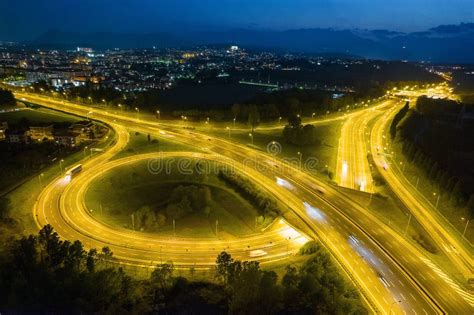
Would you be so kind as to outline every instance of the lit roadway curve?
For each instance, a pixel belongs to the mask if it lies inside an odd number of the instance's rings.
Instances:
[[[247,173],[253,172],[252,179],[279,197],[300,219],[304,229],[316,234],[359,287],[364,295],[378,311],[386,313],[392,306],[394,312],[419,313],[417,314],[447,312],[459,314],[472,314],[472,307],[421,259],[424,255],[363,208],[329,185],[316,179],[312,176],[291,166],[282,164],[280,160],[241,145],[176,128],[158,128],[157,124],[103,111],[94,107],[94,119],[112,123],[124,124],[140,131],[158,135],[162,132],[184,143],[206,149],[240,164],[244,163],[248,166]],[[33,102],[49,107],[85,116],[92,108],[30,95],[17,93],[17,97],[24,97]],[[275,181],[275,175],[289,185],[278,186]],[[265,166],[266,172],[256,171]],[[386,279],[386,284],[382,284],[381,278]],[[401,303],[392,304],[400,299]]]
[[[465,278],[472,278],[474,262],[471,254],[446,230],[435,216],[436,211],[430,203],[425,201],[419,194],[417,190],[400,174],[396,173],[397,166],[393,165],[385,170],[382,166],[390,164],[385,150],[388,144],[385,139],[387,129],[394,116],[401,107],[395,107],[382,116],[374,125],[371,134],[371,147],[377,167],[392,189],[408,208],[439,246],[441,249],[453,263]]]
[[[39,227],[50,222],[63,238],[72,239],[79,239],[84,242],[87,248],[100,248],[107,245],[114,252],[114,256],[124,262],[150,267],[159,262],[172,261],[178,267],[189,267],[194,266],[198,268],[209,267],[215,264],[215,258],[219,252],[226,250],[238,259],[252,260],[248,253],[256,249],[264,250],[267,254],[258,259],[263,263],[272,262],[286,258],[300,248],[308,239],[286,224],[285,220],[278,220],[263,233],[256,233],[233,239],[202,239],[196,238],[188,239],[180,237],[154,235],[136,232],[123,228],[96,221],[90,214],[84,203],[84,197],[88,187],[92,181],[114,168],[142,161],[172,157],[191,157],[196,159],[213,161],[217,162],[217,156],[188,152],[164,152],[139,155],[98,164],[98,157],[83,164],[84,170],[70,181],[64,177],[59,178],[47,187],[39,198],[36,207],[37,220]]]
[[[395,100],[384,100],[379,104],[363,111],[360,111],[347,117],[342,126],[338,148],[337,162],[335,179],[338,185],[371,193],[374,193],[373,182],[369,164],[367,157],[368,151],[368,147],[366,143],[366,135],[368,132],[367,124],[374,118],[382,113],[381,111],[394,106],[396,102]]]

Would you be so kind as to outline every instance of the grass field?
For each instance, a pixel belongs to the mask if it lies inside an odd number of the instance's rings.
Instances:
[[[256,232],[256,219],[259,213],[251,204],[231,189],[226,187],[212,174],[204,176],[180,174],[174,167],[171,174],[162,173],[158,174],[149,174],[146,162],[139,162],[131,165],[117,168],[93,182],[86,195],[86,205],[95,217],[110,224],[117,225],[127,228],[133,228],[131,215],[143,207],[148,207],[157,214],[162,214],[166,216],[166,208],[168,200],[174,189],[181,185],[185,186],[208,187],[211,195],[210,210],[210,215],[198,212],[187,213],[184,217],[176,219],[176,235],[183,237],[215,237],[215,222],[218,221],[218,233],[222,236],[226,235],[233,236],[243,235]],[[172,219],[167,215],[166,222],[154,233],[173,234]],[[260,222],[258,228],[262,227]]]
[[[154,152],[165,151],[200,151],[195,148],[178,142],[167,139],[163,137],[157,138],[153,136],[150,137],[150,141],[148,141],[148,135],[143,133],[139,133],[134,131],[130,131],[130,138],[129,142],[123,151],[119,152],[113,159],[123,158],[131,155],[142,154]]]
[[[41,108],[39,109],[27,109],[14,112],[0,113],[0,123],[5,121],[10,124],[14,124],[26,119],[31,122],[36,123],[54,123],[67,122],[71,123],[82,120],[79,117],[51,110]]]
[[[325,125],[314,125],[318,133],[321,144],[308,145],[300,147],[292,144],[286,143],[283,138],[281,129],[263,130],[256,129],[253,133],[253,146],[251,137],[249,136],[250,130],[245,132],[230,130],[230,139],[239,143],[253,147],[258,150],[267,152],[267,146],[274,141],[279,143],[281,147],[281,151],[275,156],[282,159],[297,161],[299,160],[298,152],[302,153],[302,165],[311,158],[317,161],[315,169],[310,170],[314,175],[327,178],[327,171],[334,174],[336,166],[336,162],[340,129],[340,123],[333,123]],[[222,138],[229,138],[228,131],[217,131],[210,129],[209,133]]]

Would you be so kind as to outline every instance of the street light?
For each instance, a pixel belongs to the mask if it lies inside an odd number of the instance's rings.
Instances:
[[[438,206],[441,195],[436,193],[437,192],[433,192],[433,195],[436,196],[437,196],[435,208],[436,210],[438,207]]]
[[[228,132],[228,136],[230,139],[230,127],[227,126],[226,129]]]
[[[280,115],[279,120],[279,124],[281,124],[282,117]]]
[[[253,146],[254,141],[253,143],[253,134],[251,133],[249,133],[249,137],[251,138],[251,143]]]
[[[159,121],[161,118],[160,114],[160,110],[157,110],[156,112],[158,116]]]
[[[235,129],[236,120],[236,117],[233,118],[233,124]]]
[[[85,146],[83,150],[84,154],[85,157],[86,155],[86,151],[88,148],[88,146]]]
[[[45,175],[42,173],[38,175],[39,182],[41,187],[43,186],[42,181],[42,177]]]
[[[467,230],[468,225],[470,221],[470,219],[467,219],[467,221],[464,217],[460,218],[462,219],[462,221],[466,220],[466,222],[462,235],[463,240],[465,238],[465,234]]]
[[[298,151],[297,154],[299,156],[299,160],[300,166],[301,168],[302,158],[302,153]]]
[[[137,112],[137,119],[139,119],[139,113],[140,111],[138,107],[135,107],[135,109]]]
[[[314,119],[315,113],[313,111],[312,115],[312,119]]]
[[[406,228],[404,234],[405,237],[408,231],[409,226],[411,221],[412,215],[413,214],[409,213],[409,217]]]
[[[59,162],[61,173],[63,170],[62,164],[64,161],[64,159],[60,159],[62,160],[59,160]]]

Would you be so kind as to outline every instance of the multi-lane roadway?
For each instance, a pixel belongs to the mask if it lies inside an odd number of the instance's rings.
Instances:
[[[250,148],[223,139],[211,138],[203,134],[169,126],[160,126],[153,122],[130,118],[126,114],[105,112],[105,110],[93,108],[93,118],[114,125],[119,125],[161,136],[166,135],[178,141],[204,149],[230,162],[242,165],[247,175],[283,201],[300,220],[300,227],[321,240],[351,277],[375,311],[386,313],[390,310],[396,313],[403,312],[413,314],[449,312],[459,314],[472,314],[472,306],[450,286],[429,266],[424,255],[359,205],[333,187],[290,165],[283,165],[281,160]],[[30,101],[48,107],[84,116],[90,113],[91,108],[48,98],[18,93],[17,97],[26,98]],[[70,214],[73,210],[60,203],[59,211]],[[127,256],[130,251],[125,247],[118,255]],[[149,250],[138,243],[133,246],[141,247],[142,253]],[[124,237],[121,244],[127,244],[129,239]],[[85,231],[89,231],[90,226],[81,226]],[[155,251],[154,261],[159,261],[158,255]],[[77,235],[77,239],[83,239],[85,235]],[[59,187],[62,183],[55,183],[54,187]],[[76,207],[71,200],[71,207]]]

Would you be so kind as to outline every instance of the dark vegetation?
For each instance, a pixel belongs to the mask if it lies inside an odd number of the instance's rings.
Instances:
[[[269,195],[257,187],[249,180],[231,171],[223,169],[219,171],[218,176],[227,185],[231,187],[240,194],[241,194],[243,198],[248,200],[257,207],[259,214],[264,217],[276,217],[282,213],[277,201]]]
[[[420,97],[417,101],[415,108],[410,110],[398,127],[398,135],[403,144],[402,149],[408,160],[417,164],[425,173],[428,178],[439,188],[444,200],[449,200],[450,204],[458,208],[466,207],[472,219],[474,215],[474,140],[472,136],[474,132],[474,105],[447,100],[432,99],[425,97]]]
[[[0,308],[1,312],[22,313],[119,314],[313,314],[366,314],[357,293],[341,278],[329,256],[321,247],[313,244],[314,250],[308,260],[299,268],[289,265],[280,283],[275,272],[261,270],[258,262],[237,261],[224,251],[217,256],[214,282],[194,281],[174,275],[174,267],[171,262],[158,265],[147,280],[137,280],[127,276],[121,268],[115,267],[113,253],[106,246],[100,251],[93,249],[86,251],[80,241],[71,242],[61,240],[50,226],[46,226],[36,235],[25,236],[21,239],[12,241],[0,257]]]
[[[4,89],[0,88],[0,107],[9,107],[14,106],[16,105],[16,101],[11,91]]]
[[[19,181],[42,170],[53,163],[53,160],[63,157],[75,152],[79,151],[82,147],[70,147],[58,146],[53,142],[49,141],[22,143],[9,143],[1,140],[0,145],[0,172],[0,192],[6,190]],[[9,124],[9,127],[21,130],[26,130],[34,123],[25,118],[21,118],[16,124]],[[54,122],[55,127],[66,127],[71,124],[68,122]],[[48,123],[44,122],[42,124],[48,125]]]
[[[147,231],[158,231],[165,225],[167,221],[180,219],[189,214],[201,214],[208,217],[211,212],[212,199],[211,190],[206,185],[179,185],[172,190],[164,205],[165,209],[164,213],[162,212],[152,210],[149,206],[144,206],[135,211],[134,215],[137,221],[138,228]]]
[[[390,135],[393,140],[396,136],[397,126],[399,123],[405,116],[408,113],[409,109],[409,102],[406,102],[405,106],[395,115],[390,125]]]
[[[302,125],[300,116],[294,115],[290,115],[288,119],[288,123],[283,130],[282,134],[284,139],[288,143],[293,144],[298,146],[302,146],[316,144],[320,144],[322,135],[318,132],[319,130],[310,124]]]

